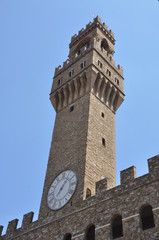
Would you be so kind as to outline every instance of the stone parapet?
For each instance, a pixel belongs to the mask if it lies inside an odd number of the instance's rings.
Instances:
[[[88,209],[92,206],[100,205],[105,202],[109,202],[109,205],[118,199],[118,205],[110,211],[118,212],[117,210],[120,206],[122,212],[122,206],[126,206],[124,201],[129,201],[129,197],[131,204],[131,199],[133,195],[136,191],[136,200],[140,198],[140,191],[144,192],[147,191],[147,196],[142,197],[142,201],[139,206],[143,204],[151,203],[149,199],[154,199],[153,204],[153,210],[156,223],[156,226],[158,226],[158,209],[159,211],[158,201],[155,200],[155,195],[157,197],[155,193],[153,192],[154,195],[149,195],[149,191],[152,194],[151,189],[158,185],[159,177],[158,173],[159,167],[159,155],[155,156],[155,157],[148,159],[149,173],[142,176],[136,178],[136,168],[133,166],[125,170],[121,171],[121,185],[117,186],[113,188],[109,189],[107,180],[106,178],[101,180],[96,183],[96,191],[95,195],[84,200],[78,205],[79,213],[84,209],[88,208]],[[39,220],[35,222],[32,221],[34,213],[30,212],[23,216],[22,225],[21,227],[17,229],[18,219],[15,219],[9,222],[8,225],[7,230],[5,235],[1,236],[2,234],[3,226],[0,226],[0,240],[15,239],[16,236],[24,234],[28,234],[26,233],[35,229],[38,229],[38,226],[44,226],[49,224],[49,219],[46,218],[46,221],[43,221],[43,223]],[[127,209],[127,212],[123,212],[124,230],[124,235],[128,236],[127,227],[129,230],[129,222],[131,223],[133,218],[138,218],[138,214],[132,213],[134,214],[131,218],[128,214],[131,209]],[[65,217],[58,215],[57,219],[51,220],[53,222],[60,218]],[[149,231],[158,237],[157,232],[154,234],[154,229]],[[74,210],[70,215],[78,212],[75,207]],[[145,234],[140,232],[141,236],[145,236]],[[136,222],[134,220],[134,225]],[[136,227],[140,224],[138,223]],[[126,239],[125,237],[122,239]]]
[[[88,25],[87,23],[85,30],[83,27],[78,33],[78,34],[73,35],[71,39],[70,48],[79,41],[86,35],[96,27],[98,27],[110,41],[114,44],[115,44],[114,34],[111,29],[109,30],[108,31],[108,26],[104,23],[102,23],[100,18],[97,15],[96,19],[95,17],[92,23],[91,21]]]
[[[23,228],[28,227],[30,224],[31,222],[32,224],[34,213],[32,212],[30,212],[28,213],[23,216],[22,227]]]

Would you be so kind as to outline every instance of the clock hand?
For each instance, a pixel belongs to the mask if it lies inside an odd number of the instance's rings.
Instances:
[[[65,184],[66,184],[67,180],[65,180],[62,186],[59,190],[57,194],[57,197],[63,189]]]

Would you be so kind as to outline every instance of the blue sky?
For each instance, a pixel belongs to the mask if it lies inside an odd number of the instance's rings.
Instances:
[[[117,170],[117,184],[120,184],[120,171],[132,165],[137,166],[137,177],[148,172],[147,159],[159,153],[159,113],[158,100],[159,78],[159,27],[159,2],[155,0],[135,0],[131,1],[123,0],[76,0],[61,1],[45,0],[0,0],[0,87],[1,91],[0,98],[0,159],[1,163],[0,176],[0,187],[1,191],[0,202],[0,224],[6,228],[8,221],[18,217],[20,227],[23,214],[31,211],[35,212],[35,219],[37,218],[41,197],[55,117],[55,113],[49,100],[49,96],[55,67],[67,60],[68,52],[68,46],[72,35],[76,33],[97,15],[114,31],[116,41],[114,61],[124,67],[125,100],[116,114],[116,148]]]

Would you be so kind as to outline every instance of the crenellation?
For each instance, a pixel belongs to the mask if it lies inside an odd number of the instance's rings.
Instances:
[[[22,228],[26,228],[27,227],[32,223],[34,214],[33,212],[30,212],[26,214],[23,216],[22,224]]]
[[[102,23],[100,18],[97,16],[98,17],[94,18],[93,23],[89,22],[91,23],[87,24],[85,30],[83,27],[78,33],[78,35],[74,35],[71,39],[70,48],[85,35],[89,33],[89,32],[94,29],[92,28],[98,27],[105,35],[106,36],[107,36],[112,43],[115,44],[114,33],[113,34],[112,30],[108,30],[108,26],[104,23]]]
[[[71,39],[71,42],[75,40],[77,38],[77,34],[74,34]]]
[[[101,19],[98,15],[97,17],[95,17],[93,22],[95,23],[99,22],[101,25],[102,21],[101,23]]]
[[[136,167],[132,166],[133,167],[130,167],[126,169],[121,171],[120,173],[120,177],[121,185],[125,184],[129,184],[130,182],[134,181],[134,180],[136,177]]]
[[[152,178],[159,178],[159,155],[157,155],[149,159],[148,160],[148,164],[149,172]]]
[[[107,192],[108,188],[108,183],[106,178],[105,178],[101,180],[97,182],[96,183],[96,194],[97,196],[103,194]]]
[[[86,29],[88,29],[92,24],[92,22],[90,22],[86,25]]]
[[[136,178],[136,168],[132,166],[120,172],[120,185],[116,186],[116,164],[115,141],[115,113],[124,100],[124,87],[123,68],[119,65],[115,66],[115,62],[113,58],[115,41],[114,34],[110,28],[110,31],[104,22],[97,16],[93,21],[87,24],[85,29],[83,28],[71,38],[69,58],[55,69],[55,74],[50,95],[51,102],[56,112],[56,117],[50,152],[38,220],[33,222],[34,213],[30,212],[24,215],[21,227],[17,229],[18,219],[15,219],[8,223],[6,234],[2,236],[3,226],[0,226],[0,240],[33,240],[87,239],[87,235],[91,234],[88,239],[116,239],[131,240],[142,239],[147,240],[154,239],[158,240],[159,234],[158,230],[159,228],[159,155],[148,159],[149,172],[142,176]],[[147,229],[143,228],[143,217],[146,216]],[[90,225],[91,232],[87,232]],[[142,212],[146,205],[146,211]]]
[[[84,32],[84,28],[82,28],[78,33],[78,35],[82,34]]]
[[[70,62],[70,60],[68,59],[64,62],[63,63],[63,68],[69,67],[68,66]]]
[[[54,76],[58,74],[57,73],[61,70],[61,65],[59,65],[59,66],[55,68],[55,71]]]
[[[17,219],[13,219],[15,220],[10,221],[8,224],[6,232],[6,236],[9,237],[13,235],[17,229],[18,221],[20,220]]]

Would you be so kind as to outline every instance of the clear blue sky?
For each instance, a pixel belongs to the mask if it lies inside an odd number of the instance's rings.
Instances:
[[[147,159],[159,153],[159,83],[159,0],[135,0],[131,1],[125,0],[70,0],[66,1],[42,0],[0,0],[0,7],[0,131],[0,187],[1,191],[0,200],[0,225],[7,226],[7,222],[15,218],[20,218],[19,227],[23,214],[33,210],[37,219],[48,158],[55,115],[49,99],[54,68],[67,59],[68,53],[68,46],[72,35],[76,33],[97,15],[114,31],[116,40],[115,55],[116,64],[120,63],[124,67],[125,87],[125,101],[116,114],[116,148],[117,170],[117,181],[119,185],[119,174],[121,170],[133,165],[137,166],[137,176],[147,173]]]

